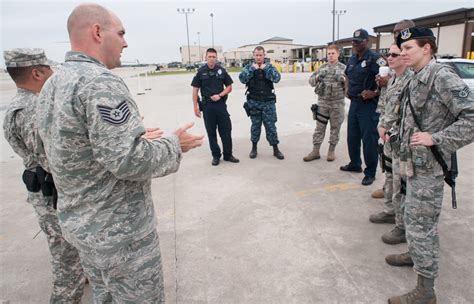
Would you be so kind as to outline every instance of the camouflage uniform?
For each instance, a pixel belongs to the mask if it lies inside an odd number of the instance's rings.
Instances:
[[[153,303],[164,302],[163,277],[161,269],[161,260],[156,227],[157,223],[151,193],[151,178],[167,175],[177,171],[181,160],[181,150],[178,136],[173,135],[150,141],[141,137],[146,132],[138,108],[123,80],[111,72],[99,61],[85,54],[74,52],[67,52],[64,66],[48,80],[42,91],[38,106],[38,126],[57,186],[60,202],[58,207],[60,223],[66,238],[79,250],[85,271],[90,280],[96,302],[143,303]]]
[[[275,102],[276,104],[276,98],[263,101],[259,100],[247,99],[251,114],[250,117],[252,122],[251,129],[251,139],[252,143],[257,143],[260,138],[262,121],[266,131],[266,137],[270,145],[277,145],[279,142],[275,123],[277,122],[277,116]],[[265,78],[274,83],[278,83],[281,79],[281,75],[273,65],[269,63],[267,63],[263,70],[265,75]],[[256,69],[252,64],[247,64],[239,75],[239,79],[243,84],[247,84],[253,76]]]
[[[400,171],[399,140],[392,142],[386,142],[384,145],[384,155],[391,159],[391,162],[387,161],[385,163],[389,168],[385,173],[384,196],[385,194],[384,212],[388,214],[395,214],[395,220],[396,226],[402,230],[405,230],[403,216],[404,210],[403,201],[401,193],[401,180]],[[398,77],[393,73],[386,87],[382,88],[380,95],[377,111],[381,114],[379,119],[378,128],[384,128],[395,136],[399,133],[400,109],[400,95],[407,84],[413,76],[413,70],[407,69]]]
[[[313,145],[317,145],[322,143],[324,139],[328,120],[331,123],[329,144],[333,145],[338,145],[340,129],[344,120],[344,111],[345,107],[344,96],[344,73],[346,66],[338,61],[337,63],[333,64],[326,63],[319,67],[318,71],[312,74],[309,80],[311,86],[316,87],[315,92],[318,96],[318,113],[315,131],[313,135]]]
[[[412,162],[406,161],[407,169],[400,172],[407,175],[407,191],[405,199],[405,226],[410,255],[413,259],[415,272],[426,278],[435,278],[438,274],[439,252],[439,240],[437,228],[443,197],[443,173],[441,167],[435,159],[428,146],[410,146],[410,138],[413,133],[419,131],[416,125],[406,99],[404,102],[401,126],[401,141],[400,152],[401,162],[411,158]],[[427,88],[427,82],[431,71],[437,64],[433,60],[413,77],[409,85],[410,91],[409,98],[421,125],[422,131],[431,133],[434,144],[438,146],[449,167],[450,163],[449,155],[453,152],[470,143],[474,140],[474,95],[463,81],[452,71],[446,67],[441,68],[435,76],[432,88]],[[420,96],[428,96],[427,100]],[[429,89],[429,94],[423,94]]]
[[[50,299],[50,303],[80,303],[83,293],[85,278],[77,250],[63,238],[56,211],[53,207],[53,196],[45,196],[40,192],[28,192],[28,201],[33,207],[37,215],[39,225],[46,236],[52,259],[53,289]],[[34,172],[39,165],[45,170],[49,170],[46,155],[40,152],[37,145],[36,114],[37,94],[26,89],[18,88],[17,93],[6,111],[3,128],[5,137],[15,152],[22,158],[25,169]],[[44,51],[37,49],[16,49],[3,52],[7,67],[25,67],[40,64],[47,64]],[[43,57],[44,61],[39,60]]]

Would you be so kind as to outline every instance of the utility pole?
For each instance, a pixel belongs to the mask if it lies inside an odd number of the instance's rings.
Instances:
[[[335,40],[335,0],[333,0],[333,8],[332,12],[333,16],[333,20],[332,37],[332,44],[334,44]]]
[[[212,41],[212,48],[214,48],[214,33],[213,24],[213,20],[214,14],[212,13],[210,14],[211,20],[211,25]]]
[[[200,32],[197,32],[198,37],[198,41],[199,57],[199,62],[203,61],[202,59],[201,52],[200,37]]]
[[[337,40],[341,39],[340,38],[339,34],[340,32],[340,25],[339,20],[340,16],[345,14],[348,11],[344,10],[338,10],[340,11],[336,11],[337,19]]]
[[[194,12],[196,10],[193,8],[185,8],[187,9],[182,8],[178,8],[177,11],[181,14],[185,14],[186,18],[187,39],[188,55],[188,64],[191,64],[190,45],[189,38],[188,15]]]

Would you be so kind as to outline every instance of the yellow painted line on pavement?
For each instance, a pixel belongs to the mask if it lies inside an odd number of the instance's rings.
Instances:
[[[330,184],[319,187],[301,191],[295,193],[299,198],[303,197],[308,196],[315,193],[322,192],[332,193],[333,192],[346,191],[359,188],[361,187],[361,185],[352,183],[340,183],[336,184]]]

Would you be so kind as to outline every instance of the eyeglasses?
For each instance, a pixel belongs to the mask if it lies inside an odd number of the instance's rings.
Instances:
[[[402,54],[394,53],[388,53],[387,56],[390,57],[390,56],[394,58],[398,57]]]

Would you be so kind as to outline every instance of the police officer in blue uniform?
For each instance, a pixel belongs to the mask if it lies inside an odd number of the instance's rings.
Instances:
[[[232,155],[232,143],[231,132],[232,126],[226,103],[229,94],[232,90],[232,85],[233,81],[224,68],[217,64],[217,52],[213,47],[206,50],[206,58],[207,64],[200,68],[194,77],[191,84],[193,88],[193,102],[195,115],[200,118],[202,112],[212,154],[212,165],[216,166],[220,163],[221,150],[217,142],[217,135],[216,128],[218,131],[222,141],[223,151],[223,160],[238,164],[239,160]],[[199,101],[198,93],[201,89],[201,97]]]
[[[386,65],[385,60],[377,53],[369,49],[368,44],[368,40],[369,36],[367,31],[363,29],[357,29],[353,35],[352,47],[354,53],[349,60],[345,72],[346,76],[346,95],[351,101],[348,117],[348,123],[347,140],[350,159],[350,163],[344,166],[340,167],[341,171],[362,172],[360,153],[361,143],[361,139],[363,144],[363,154],[366,167],[364,171],[365,176],[362,181],[362,185],[369,185],[374,183],[378,159],[377,148],[378,135],[377,130],[378,118],[379,114],[376,111],[379,93],[375,79],[380,66]]]

